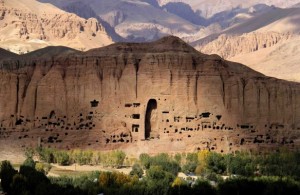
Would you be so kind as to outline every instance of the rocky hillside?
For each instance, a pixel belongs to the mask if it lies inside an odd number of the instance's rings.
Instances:
[[[105,47],[84,52],[64,50],[65,54],[37,58],[30,54],[14,60],[6,60],[0,64],[0,152],[4,146],[13,144],[18,147],[34,146],[39,145],[66,149],[75,148],[85,148],[106,150],[115,149],[122,149],[132,153],[183,152],[207,149],[219,152],[234,152],[238,150],[258,151],[273,150],[283,147],[293,150],[300,148],[300,103],[300,84],[267,77],[243,65],[226,61],[215,55],[206,55],[198,52],[178,38],[170,36],[151,43],[118,43]],[[57,53],[54,47],[40,53]]]
[[[87,50],[92,48],[99,47],[112,43],[112,41],[101,24],[95,19],[83,19],[73,14],[67,13],[49,4],[40,3],[34,0],[24,0],[20,1],[16,0],[1,0],[0,7],[0,47],[18,53],[25,53],[44,47],[54,45],[61,45],[71,47],[80,50]]]
[[[246,33],[238,36],[236,35],[228,35],[224,34],[220,35],[217,39],[204,45],[200,45],[197,47],[201,52],[209,54],[217,54],[226,59],[233,57],[237,55],[242,54],[254,52],[261,49],[268,48],[280,43],[280,42],[284,42],[292,38],[293,36],[292,34],[288,33],[266,32],[267,33],[257,32],[252,32],[250,33]]]
[[[274,8],[272,5],[273,1],[266,0],[258,3],[256,0],[242,4],[234,0],[226,1],[167,1],[163,2],[154,0],[138,0],[134,1],[120,0],[103,0],[99,1],[87,0],[71,0],[67,1],[61,0],[38,0],[40,1],[54,4],[62,9],[79,15],[86,18],[91,16],[96,17],[99,21],[104,22],[106,28],[115,40],[121,40],[118,35],[125,40],[138,42],[155,40],[166,35],[175,35],[180,37],[189,42],[192,42],[209,35],[213,33],[219,32],[224,29],[244,22],[255,16],[262,14]],[[211,12],[207,10],[218,8],[208,15],[206,12]],[[285,6],[277,1],[274,5]]]
[[[155,40],[163,36],[173,34],[181,37],[196,33],[200,28],[201,26],[196,25],[187,20],[176,15],[165,11],[161,7],[157,7],[157,4],[154,4],[155,1],[139,0],[135,1],[119,0],[103,0],[99,1],[89,0],[70,1],[58,0],[38,0],[44,2],[51,3],[63,9],[67,9],[77,4],[77,6],[79,1],[83,6],[79,7],[76,12],[80,14],[81,10],[86,14],[90,13],[86,7],[88,7],[102,20],[109,24],[115,31],[115,32],[126,40],[138,42]],[[82,10],[84,6],[86,11]]]
[[[300,23],[296,18],[300,18],[300,9],[296,7],[292,8],[284,9],[275,8],[268,12],[253,18],[241,24],[223,31],[223,32],[214,34],[193,43],[198,50],[210,54],[217,54],[227,59],[246,64],[250,67],[267,75],[289,80],[300,81],[298,71],[300,67],[298,62],[300,59],[297,54],[298,48],[300,47],[299,42]],[[284,52],[283,49],[287,51],[290,52]]]
[[[245,1],[237,0],[197,0],[198,1],[192,0],[156,0],[158,1],[160,5],[165,5],[169,3],[178,2],[182,2],[188,4],[203,17],[208,18],[212,17],[217,14],[238,8],[250,8],[255,5],[262,4],[279,7],[282,8],[287,8],[294,5],[298,3],[300,3],[300,0],[249,0]]]

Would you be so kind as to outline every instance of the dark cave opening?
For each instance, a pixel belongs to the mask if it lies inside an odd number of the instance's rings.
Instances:
[[[151,118],[153,110],[156,110],[157,108],[157,101],[154,99],[150,99],[147,105],[146,113],[145,118],[145,139],[146,139],[150,138],[151,132]]]

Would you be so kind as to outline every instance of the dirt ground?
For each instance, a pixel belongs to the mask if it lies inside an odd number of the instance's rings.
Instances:
[[[131,167],[122,168],[118,169],[96,165],[95,166],[91,165],[81,165],[75,164],[67,166],[61,166],[57,164],[51,164],[52,167],[49,173],[48,172],[48,176],[54,176],[52,177],[61,176],[77,176],[94,171],[115,171],[120,172],[125,174],[129,174],[131,170]]]
[[[25,159],[24,152],[23,150],[17,147],[9,146],[1,144],[0,145],[0,162],[4,160],[8,160],[13,164],[19,164],[23,163]]]

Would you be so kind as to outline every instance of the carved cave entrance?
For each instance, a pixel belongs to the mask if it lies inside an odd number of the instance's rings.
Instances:
[[[153,128],[153,123],[154,125],[155,119],[157,117],[153,116],[153,115],[157,108],[157,101],[154,99],[150,99],[147,105],[146,113],[145,118],[145,139],[147,139],[151,137],[151,132],[154,130],[150,128]]]

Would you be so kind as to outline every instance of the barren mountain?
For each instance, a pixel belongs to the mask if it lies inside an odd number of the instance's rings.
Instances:
[[[300,0],[156,0],[158,1],[160,5],[165,5],[171,2],[182,2],[188,4],[196,11],[202,16],[206,18],[210,18],[214,16],[215,14],[234,9],[239,8],[249,8],[255,5],[260,4],[271,5],[282,8],[287,8],[296,4],[300,2]]]
[[[103,150],[120,149],[136,154],[144,152],[152,153],[165,152],[183,152],[207,149],[219,152],[234,152],[238,150],[262,151],[278,149],[283,146],[291,150],[299,149],[300,145],[300,84],[267,77],[241,64],[226,61],[215,55],[207,55],[200,53],[178,38],[170,36],[151,43],[118,43],[105,47],[84,52],[73,52],[51,57],[25,57],[0,64],[0,152],[7,146],[27,147],[39,145],[66,149],[77,148],[87,148]],[[55,47],[47,50],[56,51]]]
[[[242,62],[246,64],[250,67],[256,70],[264,73],[264,74],[283,79],[300,82],[300,75],[299,71],[300,67],[300,55],[299,57],[300,49],[300,36],[295,37],[285,41],[282,41],[272,47],[261,49],[257,51],[253,52],[240,54],[228,59],[238,62]]]
[[[80,0],[72,0],[68,1],[58,0],[41,0],[39,1],[51,3],[64,9],[75,2],[83,4],[90,7],[97,16],[114,28],[116,33],[125,39],[133,41],[148,41],[157,39],[163,36],[173,34],[181,37],[196,33],[200,28],[200,26],[194,24],[174,14],[165,11],[156,5],[155,1],[139,0],[134,1],[130,0],[100,0],[102,1],[88,0],[84,1]]]
[[[100,18],[94,11],[90,6],[83,1],[77,1],[71,2],[73,1],[68,1],[68,3],[64,4],[61,5],[60,8],[68,12],[73,13],[77,15],[86,19],[92,18],[96,18],[104,27],[109,36],[111,36],[114,42],[117,42],[125,40],[122,37],[116,33],[114,28],[110,26],[110,24]]]
[[[275,45],[290,39],[294,36],[289,33],[279,33],[270,31],[272,32],[261,33],[263,32],[255,32],[247,33],[240,35],[228,35],[224,34],[220,35],[217,39],[202,46],[197,47],[201,52],[211,54],[217,54],[224,58],[228,59],[237,55],[247,53],[254,52],[261,49],[271,47]]]
[[[300,81],[299,78],[298,71],[300,67],[298,63],[300,59],[297,54],[299,41],[300,25],[300,8],[281,9],[275,9],[252,19],[244,23],[228,29],[220,33],[209,36],[194,43],[197,49],[205,53],[214,54],[218,54],[227,59],[243,63],[265,74],[283,79]],[[282,52],[284,47],[286,51],[291,51],[289,52]]]
[[[201,11],[195,11],[194,3],[189,1],[180,1],[169,2],[160,6],[156,0],[138,0],[134,1],[120,0],[105,0],[99,1],[89,0],[85,1],[81,0],[71,0],[67,1],[59,0],[40,0],[38,1],[51,3],[61,8],[61,9],[75,13],[83,17],[90,16],[96,17],[100,21],[104,21],[105,26],[115,38],[119,35],[125,39],[133,41],[145,41],[154,40],[165,35],[174,34],[188,41],[194,41],[209,35],[209,34],[218,32],[230,26],[241,23],[259,14],[264,13],[273,8],[264,4],[256,4],[246,7],[239,6],[230,8],[221,11],[208,18],[206,18],[201,15]],[[221,28],[214,28],[217,26]]]
[[[72,14],[63,11],[49,4],[40,3],[34,0],[24,0],[20,1],[16,0],[1,0],[0,5],[0,47],[7,49],[16,53],[25,53],[44,47],[54,45],[63,45],[81,50],[85,50],[106,45],[112,43],[111,39],[107,34],[102,25],[95,19],[84,19]]]

